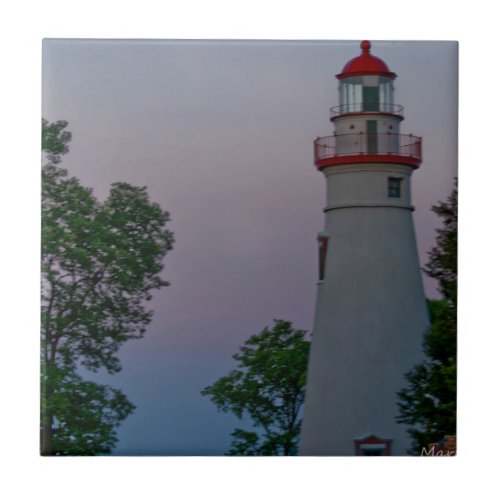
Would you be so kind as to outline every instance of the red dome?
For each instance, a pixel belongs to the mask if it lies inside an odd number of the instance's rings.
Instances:
[[[366,40],[361,42],[360,46],[362,50],[361,55],[350,60],[344,67],[341,73],[335,76],[340,79],[352,76],[367,75],[375,75],[386,76],[391,78],[395,78],[396,74],[390,71],[388,67],[383,60],[370,54],[371,43]]]

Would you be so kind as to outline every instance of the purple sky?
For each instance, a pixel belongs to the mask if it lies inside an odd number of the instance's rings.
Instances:
[[[234,367],[231,357],[249,336],[272,324],[273,318],[291,319],[296,327],[311,331],[317,274],[316,233],[322,229],[325,188],[324,177],[314,169],[311,144],[315,137],[332,134],[328,108],[338,103],[336,75],[347,61],[359,54],[359,42],[196,42],[45,40],[43,52],[43,116],[49,120],[67,119],[73,138],[70,151],[62,165],[103,199],[113,181],[124,181],[148,187],[151,198],[171,213],[176,242],[173,250],[166,256],[164,277],[172,284],[154,296],[155,317],[144,339],[127,343],[122,350],[123,371],[115,376],[99,375],[96,379],[122,389],[138,408],[121,426],[116,454],[221,454],[228,450],[231,431],[239,422],[233,417],[219,413],[209,400],[200,396],[200,390]],[[406,109],[401,132],[423,136],[423,164],[413,175],[414,216],[422,264],[434,239],[438,219],[429,211],[432,204],[449,196],[456,173],[457,125],[457,44],[450,42],[372,42],[372,54],[382,58],[397,75],[395,101]],[[435,283],[425,280],[427,295],[435,298]]]

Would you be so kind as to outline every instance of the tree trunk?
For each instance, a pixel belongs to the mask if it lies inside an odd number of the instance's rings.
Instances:
[[[40,454],[43,456],[50,456],[54,454],[53,450],[52,441],[52,421],[53,419],[51,415],[46,415],[42,417],[43,419],[42,425],[40,431]]]

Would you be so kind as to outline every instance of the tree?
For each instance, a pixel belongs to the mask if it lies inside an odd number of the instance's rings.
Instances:
[[[68,124],[65,120],[60,120],[54,123],[50,123],[45,119],[42,118],[42,150],[47,156],[50,163],[55,164],[59,163],[61,160],[61,155],[66,154],[69,150],[68,144],[70,141],[72,136],[71,132],[65,130]]]
[[[133,410],[133,406],[120,391],[83,381],[77,373],[80,365],[92,372],[104,367],[111,374],[121,369],[117,353],[121,345],[129,339],[141,338],[153,313],[145,308],[145,302],[151,299],[151,291],[169,285],[160,276],[163,258],[173,243],[173,234],[165,227],[170,215],[148,199],[147,190],[124,183],[113,183],[107,200],[100,202],[93,196],[91,189],[81,186],[79,181],[57,165],[67,150],[71,135],[66,129],[67,123],[62,120],[52,124],[42,120],[42,150],[49,161],[42,167],[42,257],[41,360],[41,454],[91,454],[109,452],[116,439],[113,429]]]
[[[53,363],[45,369],[46,385],[52,386],[50,397],[42,398],[42,413],[53,415],[54,423],[51,435],[51,454],[58,455],[90,455],[110,453],[117,440],[114,429],[132,412],[135,407],[120,390],[114,389],[107,386],[84,380],[71,369],[59,367]]]
[[[274,326],[271,330],[266,327],[260,334],[251,336],[233,357],[238,363],[238,367],[218,380],[214,384],[203,389],[202,395],[209,396],[219,410],[233,413],[240,419],[245,415],[249,415],[259,432],[249,431],[238,428],[232,432],[233,441],[228,455],[293,455],[297,453],[297,445],[301,421],[301,410],[304,400],[308,355],[310,342],[305,339],[306,332],[302,330],[294,330],[291,322],[276,319]]]
[[[457,300],[457,226],[458,216],[457,191],[456,186],[446,202],[441,202],[431,208],[443,221],[443,227],[437,230],[436,246],[429,252],[429,262],[424,270],[428,276],[438,280],[442,301],[428,301],[431,327],[424,337],[423,346],[426,360],[412,369],[405,377],[410,385],[398,393],[400,400],[398,404],[399,408],[398,422],[410,425],[409,433],[413,440],[412,453],[419,454],[432,443],[442,440],[446,435],[456,435],[456,381],[457,359],[457,329],[456,322]]]

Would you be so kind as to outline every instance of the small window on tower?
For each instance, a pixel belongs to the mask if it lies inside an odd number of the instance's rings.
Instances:
[[[401,198],[401,183],[402,179],[398,178],[390,177],[388,179],[388,197],[393,198]]]
[[[322,281],[324,280],[326,263],[326,258],[328,247],[328,242],[329,236],[321,232],[318,236],[319,264],[319,280]]]

